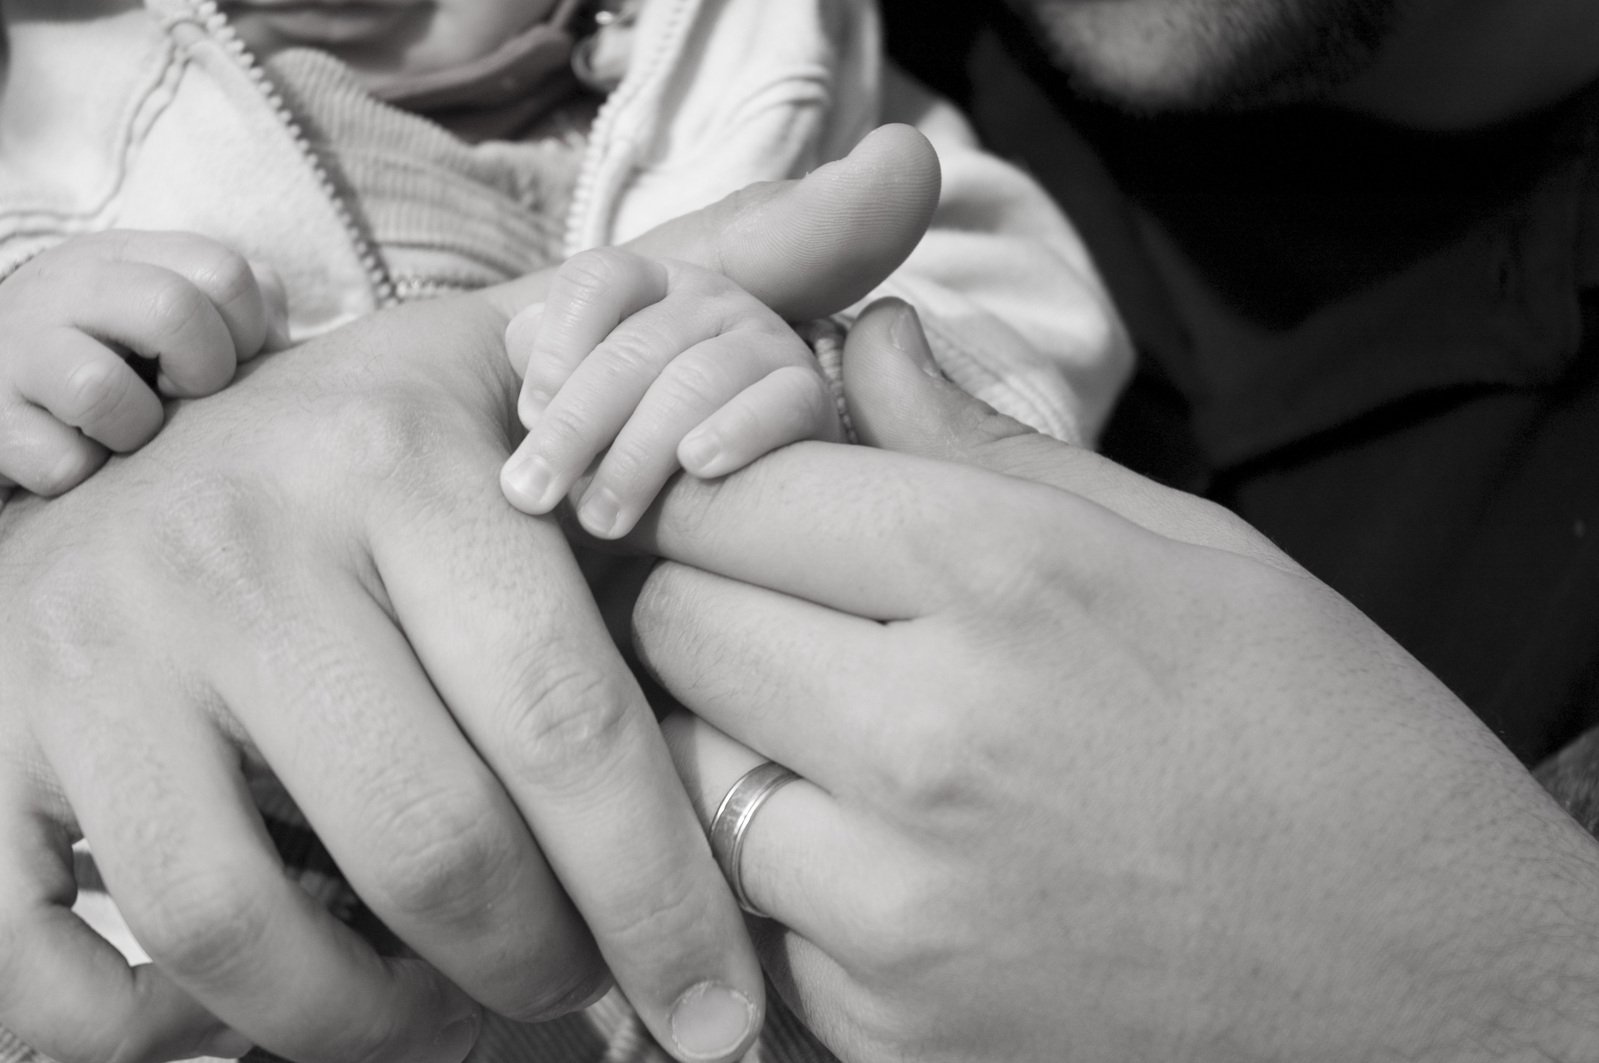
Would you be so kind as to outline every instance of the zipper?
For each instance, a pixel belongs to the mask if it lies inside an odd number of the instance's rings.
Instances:
[[[599,194],[600,170],[605,163],[619,113],[631,99],[647,88],[661,65],[678,54],[681,39],[698,7],[696,0],[643,0],[647,3],[674,5],[659,34],[654,36],[648,57],[633,54],[621,84],[605,98],[595,113],[588,145],[574,185],[566,229],[564,253],[570,255],[588,248],[587,231],[591,229],[591,205]],[[634,32],[633,48],[646,43],[646,35]],[[613,166],[613,185],[617,183]],[[627,159],[619,165],[628,166]],[[634,150],[630,144],[628,154]]]
[[[318,186],[327,198],[365,270],[378,307],[383,308],[395,305],[400,301],[393,281],[370,239],[357,220],[329,174],[319,155],[303,132],[298,120],[258,60],[248,49],[215,0],[192,0],[191,6],[195,19],[210,38],[235,60],[260,92],[287,132]]]

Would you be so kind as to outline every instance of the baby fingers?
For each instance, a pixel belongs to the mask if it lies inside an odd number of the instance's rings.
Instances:
[[[75,487],[102,465],[107,457],[106,449],[32,404],[18,402],[0,407],[0,488],[15,485],[40,496],[52,497]]]
[[[82,434],[117,452],[136,450],[156,434],[163,421],[162,403],[118,354],[83,332],[72,328],[59,328],[38,336],[39,349],[19,366],[17,385],[20,397],[52,414],[64,426],[80,429]]]
[[[157,386],[165,394],[177,397],[195,397],[217,392],[232,379],[239,359],[231,327],[211,297],[187,278],[164,267],[140,262],[123,262],[109,266],[102,275],[106,283],[97,284],[72,316],[72,323],[90,335],[125,348],[134,355],[157,362]],[[261,336],[265,335],[264,313]]]
[[[683,468],[695,477],[710,478],[725,475],[784,445],[808,439],[836,442],[844,440],[843,426],[833,393],[819,372],[811,367],[782,367],[750,385],[694,428],[680,443],[676,454]]]
[[[538,389],[552,380],[550,367],[542,364],[542,343],[535,346],[518,412],[530,430],[501,478],[514,505],[530,513],[546,513],[555,506],[598,455],[613,441],[660,376],[699,344],[714,337],[722,323],[720,317],[701,312],[703,305],[692,298],[661,300],[632,314],[601,336],[550,397]],[[556,327],[547,308],[540,329]]]
[[[829,429],[822,416],[826,386],[803,344],[791,333],[783,338],[763,333],[734,332],[700,343],[672,361],[652,384],[604,456],[576,507],[579,521],[592,535],[611,539],[628,533],[678,467],[684,437],[734,403],[729,423],[743,421],[739,411],[746,395],[754,402],[750,413],[774,418],[764,431],[743,430],[735,441],[740,458],[727,466],[733,468],[764,452],[763,441],[775,446],[821,432],[837,439],[837,428]],[[815,383],[808,389],[801,383],[807,377]]]

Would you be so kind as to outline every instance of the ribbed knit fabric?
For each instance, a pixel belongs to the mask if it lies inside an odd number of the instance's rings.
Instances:
[[[360,85],[345,66],[325,53],[294,48],[263,61],[315,150],[377,250],[401,299],[473,289],[508,280],[559,261],[564,225],[595,104],[579,97],[535,125],[522,140],[469,144],[429,120],[381,102]]]

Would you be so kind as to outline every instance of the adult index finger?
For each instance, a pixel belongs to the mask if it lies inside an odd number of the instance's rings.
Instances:
[[[484,442],[480,476],[464,470],[452,489],[400,493],[390,511],[374,514],[373,555],[390,600],[430,677],[462,728],[511,796],[595,937],[612,973],[654,1036],[680,1059],[705,1063],[735,1059],[757,1035],[764,1007],[762,977],[740,913],[718,871],[649,708],[611,640],[557,525],[517,513],[500,499],[494,473],[505,452]],[[467,526],[452,515],[476,514]]]
[[[886,126],[865,137],[849,155],[796,180],[755,184],[703,209],[661,225],[628,243],[632,250],[685,261],[720,272],[790,320],[807,320],[841,312],[868,294],[906,258],[925,232],[939,197],[940,177],[937,156],[924,137],[908,126]],[[550,275],[547,270],[487,291],[484,295],[508,316],[544,296]]]
[[[884,621],[912,619],[937,613],[953,604],[1003,598],[1007,592],[1059,575],[1071,586],[1094,586],[1139,555],[1136,539],[1149,533],[1088,501],[1050,487],[964,465],[863,448],[821,443],[798,443],[785,448],[724,479],[712,482],[681,478],[672,482],[629,540],[649,553],[866,618]],[[1050,549],[1067,536],[1078,547],[1071,552]]]

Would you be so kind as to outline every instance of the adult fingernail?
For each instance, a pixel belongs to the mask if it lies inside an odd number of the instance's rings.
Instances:
[[[548,497],[552,490],[553,473],[545,461],[536,455],[519,453],[509,461],[502,473],[502,486],[519,508],[532,513],[545,513],[552,507],[553,503]]]
[[[743,1047],[754,1034],[758,1018],[757,1010],[750,1000],[740,992],[718,983],[708,981],[697,984],[683,993],[673,1006],[670,1017],[670,1030],[678,1055],[685,1060],[712,1060],[727,1057]]]
[[[250,1040],[232,1029],[225,1028],[208,1038],[200,1048],[200,1053],[205,1056],[230,1059],[237,1059],[243,1056],[254,1047]]]
[[[684,466],[692,471],[700,472],[711,467],[720,454],[720,444],[714,432],[708,431],[696,431],[691,433],[680,442],[679,457]]]
[[[939,369],[928,344],[918,314],[912,306],[904,304],[898,311],[890,329],[890,338],[895,347],[908,356],[927,375],[939,380],[946,379]]]
[[[479,1035],[481,1021],[479,1015],[474,1014],[469,1017],[455,1022],[445,1027],[434,1041],[432,1063],[462,1063],[475,1045]]]
[[[616,524],[619,511],[619,506],[614,494],[603,488],[591,492],[583,498],[579,508],[579,518],[584,527],[593,534],[600,537],[608,537]]]

